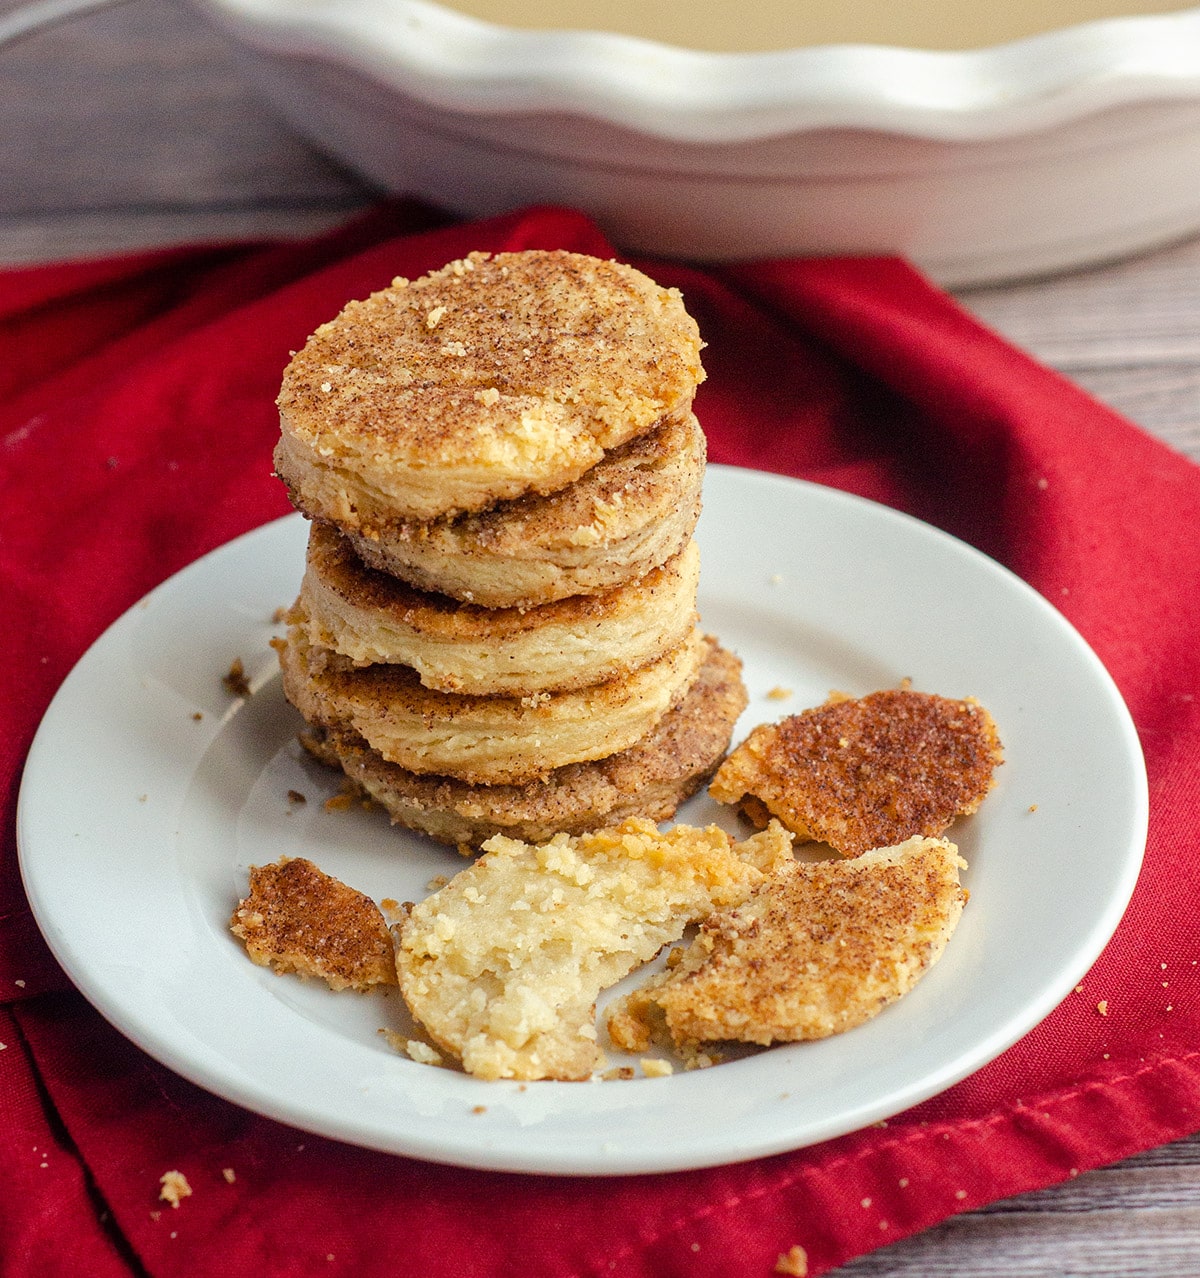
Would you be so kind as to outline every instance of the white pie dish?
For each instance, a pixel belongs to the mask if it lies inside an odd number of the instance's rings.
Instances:
[[[704,53],[608,33],[522,31],[490,25],[424,0],[191,0],[236,40],[254,83],[295,128],[385,190],[419,195],[457,213],[479,217],[538,202],[564,203],[593,215],[622,249],[705,259],[844,253],[902,253],[944,284],[958,286],[1051,271],[1123,255],[1200,229],[1200,7],[1165,15],[1104,20],[964,53],[847,44],[743,55]]]

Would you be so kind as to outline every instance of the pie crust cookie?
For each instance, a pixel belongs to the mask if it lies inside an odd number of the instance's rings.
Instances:
[[[630,1051],[644,1050],[661,1026],[677,1048],[687,1049],[703,1043],[734,1041],[760,1044],[825,1038],[860,1025],[908,992],[941,955],[958,922],[967,896],[958,879],[964,864],[953,842],[917,837],[894,847],[871,850],[855,858],[785,863],[740,906],[716,912],[702,923],[698,936],[678,962],[631,994],[609,1014],[609,1031],[616,1045]]]
[[[693,684],[708,652],[708,640],[697,630],[661,658],[629,674],[583,689],[522,698],[474,696],[436,692],[423,687],[414,672],[403,666],[350,667],[327,650],[310,646],[301,625],[295,624],[276,644],[282,668],[284,693],[309,724],[356,732],[386,759],[414,772],[446,774],[477,784],[518,783],[541,778],[567,764],[597,759],[628,748],[646,735]]]
[[[329,525],[316,524],[310,531],[306,570],[293,620],[303,625],[310,645],[332,650],[355,665],[400,664],[412,667],[425,687],[444,692],[521,697],[600,684],[653,662],[687,638],[697,622],[695,603],[699,572],[699,551],[693,541],[674,559],[630,583],[599,594],[573,597],[529,608],[487,609],[421,591],[363,565],[346,540]]]
[[[530,842],[544,841],[558,832],[577,834],[635,817],[664,822],[709,779],[728,749],[733,729],[748,700],[738,658],[713,642],[695,682],[680,703],[669,710],[648,735],[627,749],[596,761],[566,765],[540,779],[520,784],[476,785],[448,776],[418,774],[387,761],[354,731],[316,728],[303,732],[301,742],[319,761],[338,768],[397,822],[469,853],[498,832]]]
[[[629,265],[562,251],[532,250],[494,255],[474,253],[412,282],[401,278],[365,299],[349,303],[336,318],[320,326],[287,366],[277,402],[282,423],[275,467],[302,511],[354,531],[401,519],[427,520],[462,511],[481,510],[529,492],[549,493],[573,483],[611,450],[666,421],[686,418],[701,377],[699,331],[676,290],[663,288]]]
[[[683,420],[672,420],[611,451],[575,483],[546,495],[530,494],[477,513],[428,521],[403,520],[360,530],[344,529],[362,560],[419,588],[485,607],[532,606],[571,596],[607,590],[635,579],[677,555],[693,534],[699,516],[706,457],[705,436],[691,413]]]
[[[836,694],[819,707],[755,729],[730,755],[713,779],[709,793],[720,802],[738,804],[756,825],[776,817],[800,839],[823,841],[847,856],[898,843],[914,835],[938,836],[957,818],[975,812],[990,789],[1003,754],[995,725],[985,708],[972,698],[955,700],[902,687],[855,699]]]

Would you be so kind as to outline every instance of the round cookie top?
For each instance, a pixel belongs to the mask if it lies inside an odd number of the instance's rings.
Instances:
[[[397,278],[390,287],[347,305],[335,319],[319,327],[285,370],[278,402],[283,430],[277,468],[305,513],[359,528],[397,518],[427,519],[455,511],[478,510],[528,492],[549,493],[572,483],[611,449],[676,415],[686,414],[702,374],[699,331],[676,290],[661,287],[631,266],[564,251],[527,251],[494,255],[474,253],[412,282]]]

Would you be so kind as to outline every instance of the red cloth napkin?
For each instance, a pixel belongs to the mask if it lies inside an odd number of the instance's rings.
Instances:
[[[1107,663],[1136,717],[1149,765],[1153,814],[1146,867],[1122,927],[1077,994],[997,1061],[941,1096],[885,1124],[804,1150],[736,1166],[646,1178],[560,1179],[464,1171],[379,1155],[293,1131],[203,1093],[132,1048],[73,992],[44,949],[26,909],[15,867],[13,812],[21,763],[43,708],[87,643],[149,588],[206,550],[289,509],[269,459],[278,428],[273,400],[288,353],[348,299],[476,248],[564,247],[608,255],[598,230],[575,213],[543,208],[472,226],[447,226],[417,207],[391,206],[330,237],[301,245],[189,250],[0,275],[0,374],[6,399],[0,418],[0,613],[7,678],[0,709],[0,764],[6,808],[0,890],[0,1275],[378,1275],[660,1278],[771,1273],[779,1255],[802,1246],[810,1275],[988,1200],[1051,1183],[1200,1128],[1200,871],[1200,538],[1200,471],[985,330],[904,264],[893,260],[789,261],[707,269],[640,261],[662,283],[680,285],[709,345],[698,407],[714,459],[812,478],[887,502],[944,526],[1006,562],[1062,609]],[[160,1174],[178,1168],[195,1191],[176,1211],[157,1200]]]

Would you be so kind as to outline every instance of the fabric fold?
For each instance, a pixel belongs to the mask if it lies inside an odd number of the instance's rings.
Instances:
[[[6,816],[0,859],[0,1002],[1,1073],[11,1081],[0,1115],[14,1210],[0,1227],[1,1278],[63,1273],[225,1274],[528,1274],[531,1278],[770,1273],[778,1256],[801,1246],[813,1275],[972,1206],[1059,1180],[1200,1128],[1200,972],[1192,955],[1200,921],[1200,631],[1200,470],[988,331],[901,261],[878,259],[755,263],[710,268],[634,260],[663,284],[680,286],[701,327],[709,376],[695,403],[714,460],[795,475],[880,500],[946,528],[1008,564],[1068,617],[1103,658],[1133,712],[1147,756],[1153,808],[1145,869],[1122,927],[1078,991],[1003,1056],[945,1093],[886,1123],[795,1153],[705,1171],[613,1179],[528,1177],[424,1165],[292,1131],[211,1096],[142,1055],[71,991],[35,933],[17,873],[14,818],[21,763],[51,695],[89,643],[147,590],[202,553],[289,509],[269,460],[278,428],[273,399],[287,354],[347,300],[475,249],[554,247],[611,253],[596,227],[575,212],[544,207],[474,225],[452,225],[428,210],[400,203],[312,243],[189,250],[0,276],[0,329],[22,354],[0,414],[0,586],[8,603],[0,624],[14,678],[0,711],[0,776]],[[174,1209],[159,1200],[160,1176],[179,1169],[194,1191]],[[47,1169],[16,1162],[21,1146],[61,1141]],[[97,1220],[96,1194],[117,1224],[115,1236]],[[41,1241],[54,1221],[60,1249]]]

